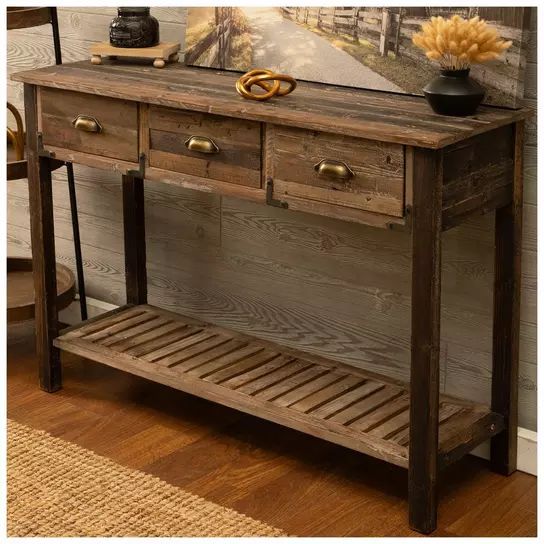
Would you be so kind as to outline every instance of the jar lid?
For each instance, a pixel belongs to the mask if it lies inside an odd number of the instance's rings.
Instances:
[[[150,10],[150,7],[119,7],[118,9],[118,13],[121,14],[133,13],[144,14],[149,14]]]

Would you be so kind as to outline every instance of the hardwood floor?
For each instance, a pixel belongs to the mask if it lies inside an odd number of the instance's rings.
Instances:
[[[89,361],[63,354],[64,388],[55,394],[42,393],[38,386],[32,326],[16,324],[8,332],[8,417],[88,448],[121,464],[153,474],[172,484],[271,524],[297,536],[419,536],[407,527],[407,471],[291,430],[266,422]],[[507,478],[490,472],[485,461],[469,456],[449,468],[441,479],[438,529],[433,536],[536,536],[536,477],[518,472]]]

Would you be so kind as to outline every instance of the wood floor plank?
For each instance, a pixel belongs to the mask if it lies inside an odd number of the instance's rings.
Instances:
[[[414,537],[406,522],[406,471],[364,455],[273,424],[149,381],[67,353],[63,354],[64,386],[61,394],[47,394],[36,387],[36,364],[32,327],[19,343],[14,332],[8,332],[7,391],[7,417],[83,446],[124,466],[143,470],[169,483],[282,529],[291,535],[313,537],[377,536]],[[438,529],[432,536],[482,537],[537,536],[537,479],[519,471],[507,478],[491,472],[486,461],[469,455],[443,471]],[[440,409],[441,417],[449,408],[444,402]]]

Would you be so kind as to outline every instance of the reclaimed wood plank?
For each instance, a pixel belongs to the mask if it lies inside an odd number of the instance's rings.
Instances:
[[[491,409],[505,417],[505,430],[491,440],[491,465],[495,471],[504,474],[510,474],[517,468],[518,396],[519,362],[522,242],[523,210],[523,145],[524,123],[519,121],[514,127],[514,163],[513,180],[509,205],[497,210],[495,217],[495,267],[493,313],[493,356]]]
[[[282,406],[290,406],[305,399],[330,387],[349,376],[334,372],[327,372],[327,373],[316,378],[292,390],[275,397],[273,400],[274,403]]]
[[[387,385],[376,391],[328,418],[332,421],[348,426],[353,422],[370,413],[384,405],[389,403],[393,400],[402,395],[402,389],[392,386]]]
[[[351,375],[345,375],[339,380],[332,383],[326,387],[315,392],[297,401],[288,407],[303,412],[308,413],[336,399],[342,395],[360,386],[364,381],[360,377]]]
[[[283,100],[265,104],[254,104],[239,97],[233,91],[236,74],[220,73],[210,70],[188,69],[178,64],[169,65],[158,74],[149,71],[149,78],[141,79],[141,68],[113,66],[109,63],[95,67],[85,62],[22,72],[12,76],[14,80],[51,87],[75,90],[170,107],[205,112],[250,120],[295,126],[312,130],[327,131],[334,127],[334,133],[431,148],[440,148],[472,136],[526,117],[529,110],[502,110],[497,108],[483,107],[471,118],[456,122],[430,113],[423,99],[362,90],[336,88],[332,86],[312,83],[301,83],[294,94]]]
[[[300,387],[328,373],[330,371],[323,367],[315,366],[311,366],[303,371],[287,378],[263,390],[256,392],[254,395],[262,399],[271,401]]]
[[[234,389],[263,376],[295,360],[288,356],[281,356],[277,351],[265,350],[260,350],[259,352],[231,368],[212,376],[210,381],[223,385],[230,388]]]

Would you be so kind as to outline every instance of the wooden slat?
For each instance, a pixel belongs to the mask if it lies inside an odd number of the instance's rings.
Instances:
[[[348,425],[353,421],[389,402],[402,394],[402,389],[388,385],[352,405],[346,409],[341,411],[330,418],[330,420],[346,425]]]
[[[120,313],[115,311],[104,317],[99,316],[90,323],[85,322],[77,327],[72,327],[63,335],[67,337],[76,336],[80,337],[94,333],[103,330],[108,327],[115,324],[126,320],[132,317],[141,315],[145,313],[145,309],[138,307],[129,307],[128,310],[125,306],[125,310]]]
[[[163,348],[199,332],[201,329],[184,325],[184,326],[162,335],[150,339],[145,341],[140,344],[131,347],[125,350],[127,354],[138,357],[142,357],[152,352]]]
[[[345,378],[346,376],[342,374],[334,372],[327,372],[327,373],[295,389],[281,395],[281,396],[274,398],[274,403],[283,406],[290,406],[295,403],[304,399],[311,395],[319,392]]]
[[[145,311],[144,313],[116,323],[96,332],[90,334],[86,334],[83,338],[88,341],[97,342],[120,332],[131,328],[139,324],[155,319],[156,316]]]
[[[137,326],[113,335],[100,343],[103,345],[110,346],[115,344],[117,350],[119,348],[118,344],[125,340],[132,339],[135,337],[139,338],[142,334],[148,332],[152,334],[161,327],[170,323],[167,319],[162,318],[159,316],[155,316],[150,320],[145,322]]]
[[[340,380],[334,382],[328,386],[305,397],[290,405],[290,408],[306,413],[330,402],[362,384],[364,380],[357,376],[347,375]]]
[[[164,346],[159,349],[154,350],[145,354],[141,358],[148,361],[153,362],[157,361],[172,354],[212,336],[212,334],[207,330],[193,329],[191,333],[182,339]]]
[[[297,388],[304,385],[329,372],[327,368],[316,366],[310,366],[310,367],[299,373],[269,387],[254,394],[262,400],[273,400],[282,395],[288,393]]]
[[[215,383],[222,383],[255,369],[274,358],[279,356],[279,353],[264,349],[260,346],[250,345],[237,352],[237,358],[232,357],[233,363],[219,370],[199,376],[208,381]]]
[[[119,342],[116,342],[115,349],[122,352],[134,348],[136,348],[153,340],[159,340],[168,334],[186,329],[186,325],[173,321],[166,320],[166,323],[155,329],[153,329],[143,334],[139,334],[135,337],[131,337]]]
[[[274,385],[304,370],[312,365],[306,361],[295,360],[279,368],[274,369],[269,373],[261,377],[246,383],[236,389],[239,391],[249,395],[253,395]]]
[[[288,356],[280,356],[280,354],[269,350],[265,350],[244,361],[238,366],[226,369],[225,373],[212,376],[214,382],[225,386],[234,389],[263,376],[276,369],[278,369],[294,359]]]
[[[370,380],[365,380],[360,386],[355,389],[347,391],[342,395],[324,404],[311,412],[315,417],[328,419],[332,417],[336,414],[381,389],[385,387],[383,383]]]
[[[439,424],[442,424],[454,415],[464,409],[464,405],[456,405],[448,402],[441,404],[439,414]],[[409,427],[400,430],[393,435],[390,435],[388,439],[389,440],[404,446],[407,446],[409,442]],[[440,435],[440,427],[439,429],[439,437]]]
[[[240,353],[243,348],[247,348],[247,343],[242,340],[230,339],[215,347],[183,360],[184,361],[176,366],[178,371],[189,371],[200,376],[204,375],[216,369],[222,368],[226,365],[242,356]]]
[[[55,340],[55,346],[71,352],[139,375],[317,436],[407,468],[408,464],[409,413],[408,409],[409,393],[406,387],[341,363],[280,346],[146,305],[126,308],[118,314],[104,317],[105,328],[97,321],[80,329],[95,331],[83,337],[77,328]],[[441,440],[439,462],[444,466],[463,455],[473,447],[504,428],[503,417],[484,407],[443,395],[440,404]]]
[[[380,424],[369,431],[369,434],[381,438],[388,439],[392,435],[397,433],[401,430],[408,428],[409,424],[409,405],[407,404],[405,408],[401,412]]]
[[[227,336],[216,334],[208,334],[208,336],[203,336],[200,340],[191,342],[191,346],[186,346],[163,358],[155,362],[160,365],[170,367],[177,366],[186,360],[206,352],[229,341]]]
[[[408,396],[404,394],[390,402],[389,402],[370,412],[350,423],[350,427],[364,432],[368,432],[395,416],[399,413],[409,408],[409,400]]]

